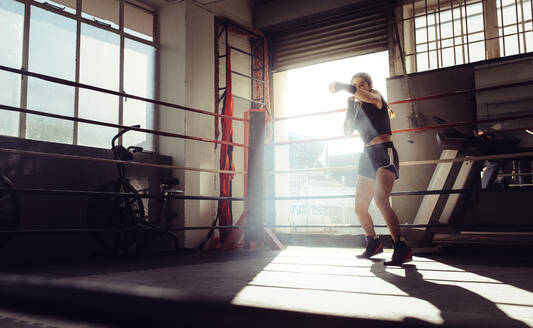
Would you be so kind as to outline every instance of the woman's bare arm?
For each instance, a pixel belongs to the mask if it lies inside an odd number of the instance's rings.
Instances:
[[[366,91],[359,88],[358,88],[355,94],[354,95],[355,98],[362,102],[370,103],[375,105],[378,109],[382,109],[383,105],[382,98],[380,94],[377,90]]]

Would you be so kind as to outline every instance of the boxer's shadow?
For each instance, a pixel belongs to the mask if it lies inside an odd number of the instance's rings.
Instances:
[[[423,279],[423,275],[419,272],[416,266],[412,264],[405,264],[400,269],[405,269],[405,276],[398,275],[388,272],[382,260],[376,260],[371,267],[371,272],[377,277],[395,286],[410,296],[430,303],[440,310],[440,314],[444,322],[444,325],[475,326],[496,327],[514,327],[525,328],[530,326],[521,321],[511,318],[504,312],[498,308],[496,304],[485,298],[469,290],[456,285],[449,284],[442,284],[436,283]],[[479,322],[481,320],[487,322]]]
[[[383,263],[387,260],[384,259],[378,258],[370,258],[369,260],[373,262],[374,263]]]

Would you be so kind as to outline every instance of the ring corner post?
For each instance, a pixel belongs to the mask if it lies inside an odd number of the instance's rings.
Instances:
[[[248,226],[245,235],[245,241],[246,245],[261,244],[264,239],[264,199],[264,155],[265,133],[265,111],[250,111],[249,134],[248,165],[248,184],[247,189],[248,193],[246,210],[248,222]]]

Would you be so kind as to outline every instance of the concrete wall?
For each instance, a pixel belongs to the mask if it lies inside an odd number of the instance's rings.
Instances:
[[[62,158],[50,158],[30,155],[1,153],[0,160],[0,171],[11,179],[17,188],[95,191],[106,182],[117,179],[117,167],[113,164]],[[89,233],[57,233],[22,233],[14,235],[0,250],[1,261],[17,262],[38,261],[44,260],[87,257],[97,250]],[[20,216],[20,229],[44,230],[57,229],[87,229],[87,213],[90,197],[78,196],[23,194],[19,196]],[[111,150],[105,149],[22,139],[11,137],[0,136],[0,148],[17,149],[21,150],[109,159],[113,158]],[[127,173],[131,183],[137,190],[147,189],[151,193],[158,194],[160,177],[169,177],[169,170],[132,166],[127,166]],[[135,154],[135,161],[151,163],[170,164],[170,157],[147,153]],[[151,215],[158,215],[159,203],[155,200],[143,200],[144,205]]]
[[[160,7],[160,30],[161,40],[160,79],[161,99],[203,110],[214,112],[214,19],[215,15],[231,18],[237,22],[248,25],[252,21],[249,1],[232,1],[230,5],[200,5],[192,1],[187,1]],[[208,169],[219,169],[219,147],[215,150],[214,144],[196,141],[161,138],[159,152],[172,156],[175,164],[190,167]],[[214,139],[214,117],[188,112],[169,110],[161,110],[160,123],[161,130],[210,139]],[[208,201],[188,200],[183,203],[175,202],[179,216],[175,223],[178,226],[201,226],[211,225],[216,215],[217,201]],[[218,174],[189,171],[176,172],[183,182],[181,187],[186,195],[218,196],[219,192]],[[232,69],[250,75],[250,61],[249,57],[232,52]],[[250,81],[233,76],[233,94],[250,99]],[[207,237],[207,231],[187,231],[185,235],[185,247],[194,248]],[[230,35],[230,45],[250,52],[247,38]],[[233,195],[238,197],[243,195],[244,180],[242,175],[236,175],[233,184]],[[244,111],[250,108],[250,103],[235,99],[234,116],[244,117]],[[234,122],[234,142],[244,143],[243,123]],[[235,170],[243,170],[243,150],[235,146],[234,156]],[[243,210],[242,203],[234,202],[234,223],[238,220]],[[221,66],[221,77],[225,73]],[[225,83],[222,77],[221,86]]]
[[[531,80],[533,76],[531,61],[532,56],[516,56],[514,57],[453,67],[408,75],[407,79],[414,98],[463,90],[486,87]],[[423,114],[425,125],[437,124],[432,118],[435,114],[449,122],[465,121],[479,119],[521,115],[530,113],[533,105],[531,85],[508,89],[502,89],[479,93],[472,93],[416,102],[413,111]],[[528,223],[527,199],[531,197],[530,192],[483,193],[465,196],[464,201],[451,220],[461,223],[502,223],[513,224]],[[436,140],[437,129],[413,133],[404,133],[392,135],[400,156],[400,161],[410,161],[436,159],[440,157],[441,149]],[[414,166],[402,166],[399,180],[394,187],[394,191],[405,191],[426,190],[436,165],[418,165]],[[392,198],[392,204],[402,222],[412,223],[422,200],[422,196],[397,196]],[[387,79],[388,100],[392,101],[410,98],[402,76]],[[411,104],[392,105],[397,117],[391,121],[393,130],[410,127],[407,117],[411,114]],[[506,121],[502,124],[490,124],[497,129],[512,129],[533,126],[533,120]],[[533,141],[530,135],[522,130],[511,134],[496,135],[500,138],[511,137],[520,138],[520,147],[531,147]],[[456,127],[463,133],[472,134],[472,127]]]
[[[211,4],[207,4],[199,6],[203,9],[208,11],[216,16],[228,18],[237,23],[250,27],[253,25],[253,5],[252,1],[248,0],[232,0],[230,1],[225,1],[217,2],[207,1],[207,3],[212,2]]]
[[[533,86],[529,85],[516,87],[479,92],[476,95],[477,114],[478,119],[483,119],[510,116],[517,116],[531,113],[533,109]],[[520,57],[515,59],[493,62],[482,65],[476,65],[475,70],[475,76],[476,88],[485,88],[500,85],[517,83],[530,80],[533,76],[533,58],[529,57]],[[522,119],[513,121],[497,122],[485,125],[481,125],[485,128],[492,128],[498,130],[504,130],[524,128],[533,128],[533,119]],[[512,136],[521,139],[520,147],[533,147],[533,136],[524,133],[524,130],[519,130],[513,133],[506,133],[505,136]]]

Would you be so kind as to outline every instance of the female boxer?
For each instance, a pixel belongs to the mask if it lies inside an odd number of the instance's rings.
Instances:
[[[372,87],[372,80],[369,74],[361,72],[353,76],[350,85],[334,82],[329,85],[330,91],[334,92],[344,90],[352,94],[348,101],[348,106],[345,124],[345,134],[351,135],[354,129],[358,131],[365,145],[363,154],[360,159],[358,172],[359,176],[356,188],[355,199],[355,212],[365,232],[366,238],[366,248],[364,252],[356,257],[363,258],[369,258],[383,251],[383,247],[375,232],[372,220],[368,210],[373,197],[386,222],[394,242],[394,250],[391,261],[385,263],[389,265],[400,265],[411,260],[411,249],[406,245],[405,241],[401,236],[398,218],[391,206],[389,199],[395,180],[399,178],[399,161],[397,152],[391,140],[391,133],[389,111],[389,107],[379,92]]]

